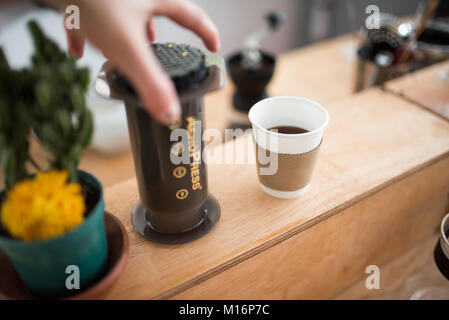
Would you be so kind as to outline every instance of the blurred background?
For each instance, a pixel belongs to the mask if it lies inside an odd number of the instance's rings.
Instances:
[[[221,37],[221,54],[225,56],[242,48],[245,37],[265,24],[264,17],[267,12],[277,10],[287,13],[288,19],[277,34],[266,40],[263,44],[270,52],[279,53],[356,30],[360,27],[366,17],[365,10],[368,5],[377,5],[382,12],[388,12],[399,16],[414,15],[419,0],[266,0],[193,0],[205,9],[218,26]],[[58,13],[45,9],[36,8],[27,2],[17,5],[4,7],[0,13],[0,44],[5,50],[9,60],[13,66],[22,66],[27,63],[31,52],[31,43],[25,28],[25,22],[32,18],[36,19],[46,32],[54,38],[62,47],[66,47],[64,32],[62,28],[62,18]],[[181,28],[165,18],[156,18],[157,42],[173,41],[188,43],[203,48],[201,41],[192,33]],[[81,62],[90,66],[93,72],[97,71],[104,59],[100,52],[89,46]]]
[[[419,0],[252,0],[193,0],[203,7],[215,22],[221,34],[221,46],[220,55],[227,57],[232,53],[242,49],[245,38],[253,32],[266,25],[265,17],[268,12],[278,10],[287,14],[287,20],[276,33],[270,35],[261,44],[261,48],[276,55],[293,49],[302,47],[360,29],[367,16],[365,12],[368,5],[377,5],[381,12],[386,12],[399,16],[414,16]],[[61,14],[51,10],[34,6],[29,2],[21,1],[10,5],[2,6],[0,12],[0,45],[4,50],[8,59],[13,67],[22,67],[28,63],[32,50],[32,44],[26,28],[26,22],[31,19],[36,19],[46,33],[59,43],[62,48],[67,47]],[[122,103],[117,101],[107,101],[99,99],[91,92],[88,102],[94,114],[96,128],[92,144],[93,148],[104,153],[114,153],[121,152],[129,148],[129,143],[124,109]],[[191,32],[181,28],[165,18],[156,18],[157,42],[181,42],[204,48],[200,40]],[[93,80],[100,69],[105,59],[101,53],[91,46],[87,45],[84,56],[79,62],[90,67]],[[355,47],[351,47],[346,51],[348,58],[355,59]]]

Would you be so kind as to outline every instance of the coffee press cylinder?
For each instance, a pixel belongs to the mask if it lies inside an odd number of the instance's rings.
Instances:
[[[135,229],[140,235],[151,241],[167,244],[175,244],[193,241],[208,233],[219,220],[220,207],[216,199],[208,191],[208,186],[206,166],[202,158],[204,146],[201,139],[204,129],[203,94],[222,87],[224,83],[225,75],[223,60],[219,57],[210,53],[206,54],[199,50],[190,46],[181,44],[152,44],[152,49],[164,69],[174,82],[182,107],[182,119],[169,127],[159,123],[149,115],[127,80],[112,66],[106,62],[95,86],[100,95],[124,99],[126,106],[127,120],[138,185],[140,200],[132,210],[132,222]]]

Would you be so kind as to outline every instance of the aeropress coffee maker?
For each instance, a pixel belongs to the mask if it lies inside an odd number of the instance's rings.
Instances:
[[[147,113],[141,101],[127,79],[109,62],[105,63],[95,83],[95,90],[100,96],[124,100],[140,198],[132,210],[132,223],[135,230],[143,237],[151,241],[164,244],[179,244],[193,241],[207,234],[218,222],[220,215],[220,206],[215,197],[208,192],[208,187],[206,165],[202,159],[204,147],[202,140],[204,125],[203,94],[222,88],[225,82],[225,70],[223,58],[184,44],[152,44],[151,48],[163,68],[175,85],[182,107],[182,117],[179,122],[168,127],[159,123]]]

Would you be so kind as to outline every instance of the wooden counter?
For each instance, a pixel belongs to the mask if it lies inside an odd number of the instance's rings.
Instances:
[[[443,62],[430,67],[408,75],[404,77],[391,81],[386,84],[386,89],[411,101],[418,104],[432,112],[433,112],[448,120],[449,120],[449,62]],[[444,74],[447,74],[447,79],[443,80]]]
[[[438,78],[441,71],[449,70],[449,63],[443,63],[385,84],[386,91],[371,89],[353,96],[354,57],[355,39],[351,36],[345,36],[280,55],[274,78],[268,90],[271,95],[296,95],[316,100],[327,108],[331,117],[310,190],[297,200],[277,200],[263,193],[258,187],[255,165],[209,165],[210,191],[219,199],[222,209],[222,217],[216,228],[207,236],[193,243],[177,246],[166,246],[149,243],[135,233],[130,224],[131,210],[138,197],[131,152],[116,156],[105,156],[89,149],[81,160],[80,168],[95,174],[104,184],[107,209],[121,219],[128,231],[131,245],[129,262],[117,284],[109,294],[108,298],[203,298],[409,298],[410,290],[399,291],[406,279],[425,263],[427,270],[431,270],[431,259],[424,252],[434,245],[436,229],[443,215],[449,211],[449,134],[447,85]],[[222,131],[229,126],[232,117],[231,96],[234,86],[230,81],[224,89],[205,97],[206,126]],[[380,265],[382,274],[381,291],[369,291],[364,287],[365,269],[368,264]],[[45,164],[47,155],[33,141],[31,149],[40,164]],[[252,156],[251,138],[243,137],[237,140],[237,146],[241,146]],[[226,150],[235,148],[234,141],[225,144]],[[433,268],[434,282],[442,281]]]
[[[145,299],[162,298],[224,299],[229,298],[328,298],[333,297],[364,276],[365,267],[371,264],[382,265],[405,252],[434,232],[448,208],[449,178],[449,124],[438,117],[404,100],[377,89],[372,89],[339,102],[326,105],[331,117],[310,189],[306,194],[295,200],[278,200],[267,195],[259,189],[254,164],[209,164],[210,191],[219,199],[223,215],[216,228],[205,237],[190,244],[171,246],[153,244],[140,237],[131,227],[130,212],[138,198],[136,181],[132,179],[105,189],[107,209],[121,219],[130,234],[130,258],[125,271],[108,297]],[[252,153],[251,139],[240,137],[236,143]],[[225,144],[226,150],[234,148],[232,141]]]
[[[367,275],[347,288],[333,298],[338,300],[347,299],[370,299],[383,300],[392,299],[396,300],[421,299],[425,298],[430,299],[445,300],[449,299],[449,283],[445,277],[439,271],[434,261],[433,252],[438,240],[438,234],[436,231],[427,238],[420,241],[414,246],[401,255],[393,259],[380,267],[381,273],[380,290],[367,290],[365,284]]]

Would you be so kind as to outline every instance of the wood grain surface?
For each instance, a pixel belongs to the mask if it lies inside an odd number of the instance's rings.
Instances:
[[[203,238],[190,244],[174,246],[157,245],[144,240],[133,231],[130,222],[130,212],[138,198],[136,181],[132,180],[107,188],[105,192],[107,209],[120,218],[128,230],[131,244],[129,264],[108,298],[158,298],[181,297],[183,292],[189,297],[210,298],[214,296],[209,289],[200,294],[186,290],[205,285],[224,274],[258,259],[266,252],[276,250],[295,238],[303,236],[319,242],[314,233],[303,233],[313,227],[318,228],[325,220],[328,227],[342,213],[342,220],[356,228],[358,215],[363,216],[364,208],[363,200],[370,198],[405,178],[421,173],[421,178],[410,182],[410,190],[402,184],[398,187],[399,197],[397,202],[393,194],[381,192],[390,199],[384,201],[382,197],[368,204],[393,205],[382,217],[392,217],[392,223],[411,214],[409,203],[417,203],[416,217],[424,217],[423,212],[427,202],[437,197],[428,219],[422,222],[423,229],[434,224],[441,214],[440,210],[445,204],[440,195],[447,191],[449,162],[445,161],[449,151],[449,124],[438,117],[393,95],[377,89],[371,89],[337,103],[325,105],[330,114],[330,124],[325,133],[325,137],[310,190],[300,198],[293,200],[277,200],[263,193],[258,185],[254,164],[209,164],[209,180],[211,192],[218,198],[222,208],[222,217],[215,230]],[[226,149],[239,147],[252,152],[251,138],[245,136],[225,144]],[[409,247],[400,242],[379,259],[384,263],[395,254]],[[238,291],[234,286],[222,297],[246,297],[251,292],[246,290]],[[255,275],[262,273],[269,259],[262,259],[251,268]],[[342,243],[351,234],[343,227],[333,234]],[[300,292],[294,290],[290,296],[288,285],[278,290],[284,290],[282,297],[298,297]],[[382,239],[381,226],[375,225],[373,229],[384,245],[390,245]],[[375,212],[371,208],[367,214],[367,218],[359,221],[371,222]],[[313,256],[309,250],[308,263],[317,262],[321,255]],[[427,232],[418,228],[412,242]],[[355,281],[352,269],[346,281]],[[317,297],[321,294],[318,285],[313,292]],[[386,231],[391,232],[400,227],[395,224]],[[419,220],[414,219],[412,226],[420,226]],[[326,291],[329,295],[337,293],[335,289]],[[343,248],[347,252],[353,249],[349,246]],[[234,276],[228,280],[236,284]],[[279,292],[273,292],[273,296],[279,297]],[[266,288],[272,288],[273,283],[269,283]],[[392,235],[388,233],[386,239],[391,239]],[[283,254],[291,250],[287,246]],[[428,166],[430,171],[422,172]],[[213,286],[218,293],[219,287]],[[422,195],[418,192],[422,186]]]
[[[446,61],[397,79],[389,82],[385,85],[388,90],[420,105],[448,120],[449,120],[449,62]],[[441,78],[448,73],[446,82]]]
[[[382,266],[417,244],[435,231],[437,226],[449,208],[449,157],[436,163],[404,178],[355,203],[346,209],[335,214],[290,238],[231,268],[175,296],[176,299],[328,299],[339,293],[351,283],[363,277],[367,277],[365,270],[368,265]]]
[[[368,290],[365,284],[367,273],[364,277],[341,292],[333,298],[338,300],[347,299],[401,299],[406,300],[425,296],[429,298],[446,300],[449,299],[449,283],[445,277],[441,274],[436,265],[433,256],[433,251],[438,240],[439,234],[435,232],[425,239],[420,240],[417,244],[403,254],[385,264],[380,266],[380,288]]]

